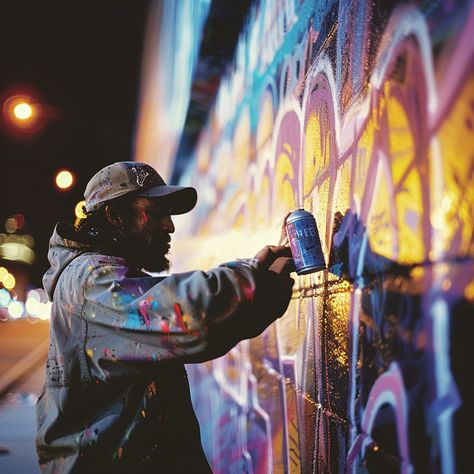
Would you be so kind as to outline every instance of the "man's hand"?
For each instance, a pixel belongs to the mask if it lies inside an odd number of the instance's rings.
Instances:
[[[266,288],[262,289],[266,297],[266,308],[273,317],[281,317],[286,311],[292,295],[292,288],[294,284],[294,279],[290,277],[290,273],[295,270],[293,261],[289,247],[283,246],[267,246],[258,252],[255,258],[259,261],[260,267],[275,275],[271,278],[264,279]]]
[[[268,268],[268,270],[273,272],[279,275],[289,276],[290,273],[295,271],[295,267],[293,259],[290,257],[278,257]]]
[[[286,257],[287,258],[291,257],[291,252],[289,247],[283,245],[275,246],[267,245],[255,255],[255,259],[259,262],[259,266],[262,268],[267,269],[278,259],[282,257]]]

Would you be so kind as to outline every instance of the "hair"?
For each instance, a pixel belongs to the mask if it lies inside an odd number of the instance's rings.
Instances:
[[[86,242],[92,246],[92,248],[99,250],[111,250],[118,248],[124,237],[123,233],[120,229],[108,221],[106,213],[107,204],[112,211],[126,218],[133,216],[133,208],[132,204],[134,199],[133,195],[128,194],[102,204],[98,209],[88,212],[83,205],[83,211],[86,217],[77,220],[74,225],[75,230],[81,240]]]

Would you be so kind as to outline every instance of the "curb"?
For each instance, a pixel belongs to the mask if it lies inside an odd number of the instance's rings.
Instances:
[[[49,344],[49,339],[44,341],[31,352],[25,356],[12,366],[12,367],[2,374],[0,374],[0,399],[7,393],[8,389],[14,385],[26,374],[38,365],[46,360]]]

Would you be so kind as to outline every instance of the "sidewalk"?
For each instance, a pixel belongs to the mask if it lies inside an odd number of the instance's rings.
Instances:
[[[35,408],[36,400],[44,381],[44,362],[47,355],[49,324],[42,322],[32,325],[24,319],[16,321],[0,322],[0,473],[5,474],[36,474],[40,472],[37,462],[34,441],[36,427],[35,414]]]

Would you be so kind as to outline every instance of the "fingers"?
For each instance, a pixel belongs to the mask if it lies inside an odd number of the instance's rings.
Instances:
[[[273,271],[279,275],[288,276],[291,272],[295,271],[295,267],[293,259],[289,257],[278,257],[268,268],[269,271]]]
[[[267,269],[277,258],[282,257],[291,257],[291,252],[289,247],[281,246],[271,246],[266,246],[255,255],[255,259],[257,260],[262,268]]]

